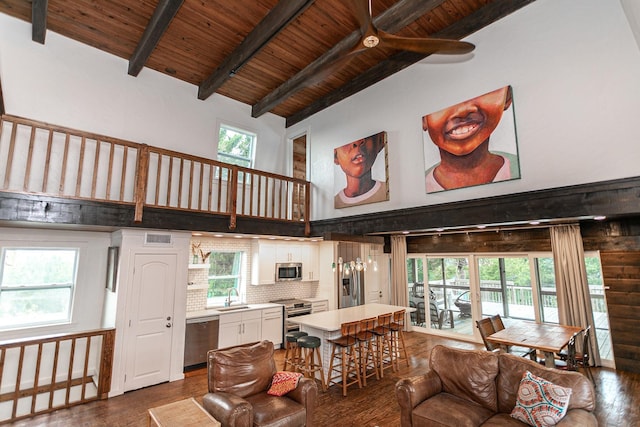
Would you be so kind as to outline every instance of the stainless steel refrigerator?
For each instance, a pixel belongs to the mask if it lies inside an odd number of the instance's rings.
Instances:
[[[339,242],[338,247],[338,256],[343,260],[343,264],[337,269],[338,296],[338,307],[342,308],[360,305],[364,304],[365,295],[364,290],[364,271],[353,268],[351,261],[357,261],[360,257],[360,243]]]

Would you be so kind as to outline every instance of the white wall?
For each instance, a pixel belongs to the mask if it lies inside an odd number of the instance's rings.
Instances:
[[[640,54],[627,19],[618,0],[565,0],[539,0],[466,39],[477,46],[473,53],[462,58],[436,57],[426,59],[348,99],[341,102],[288,129],[288,136],[308,130],[310,141],[309,178],[313,184],[312,220],[365,213],[374,210],[386,210],[427,205],[640,175],[640,145],[634,136],[640,102]],[[518,141],[522,179],[477,187],[425,194],[421,119],[424,115],[509,84],[513,87]],[[383,130],[388,132],[390,201],[344,209],[333,209],[333,148]]]
[[[47,32],[46,45],[31,42],[31,24],[0,13],[0,72],[6,113],[86,131],[215,159],[217,151],[217,128],[219,120],[257,133],[256,169],[282,174],[286,170],[285,157],[284,119],[269,113],[258,119],[251,118],[251,107],[216,94],[205,101],[197,100],[197,87],[146,68],[136,77],[127,75],[128,61],[63,37],[51,31]]]

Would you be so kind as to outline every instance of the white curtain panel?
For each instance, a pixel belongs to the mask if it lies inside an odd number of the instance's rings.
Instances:
[[[591,324],[591,359],[596,366],[600,366],[600,355],[599,355],[593,314],[587,279],[582,238],[579,225],[571,224],[572,225],[552,226],[550,232],[555,271],[559,318],[560,324],[586,327]],[[577,347],[581,350],[581,344]]]
[[[408,296],[407,274],[406,259],[407,255],[406,244],[406,239],[404,235],[392,235],[391,238],[392,277],[391,292],[391,305],[408,306],[409,297]]]

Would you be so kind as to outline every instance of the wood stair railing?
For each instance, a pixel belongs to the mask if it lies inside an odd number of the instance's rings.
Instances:
[[[60,334],[36,338],[12,340],[0,342],[0,425],[36,415],[100,399],[106,399],[110,390],[112,370],[115,329],[101,329],[82,333]]]

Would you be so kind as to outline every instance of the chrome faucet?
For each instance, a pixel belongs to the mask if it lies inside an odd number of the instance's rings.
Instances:
[[[231,305],[231,295],[232,291],[235,291],[235,293],[238,297],[240,296],[237,289],[234,287],[232,287],[227,289],[228,295],[227,294],[227,298],[225,301],[225,306],[228,307]]]

